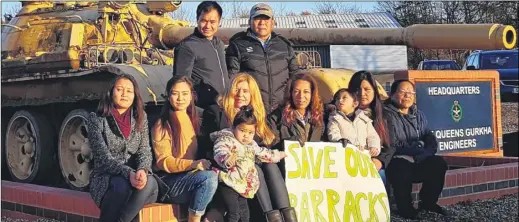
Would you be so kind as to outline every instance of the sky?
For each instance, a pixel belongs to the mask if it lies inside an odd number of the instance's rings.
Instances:
[[[272,6],[273,10],[280,9],[283,5],[286,11],[287,12],[292,11],[298,14],[303,11],[309,11],[313,13],[316,7],[314,2],[301,1],[297,2],[293,1],[287,1],[283,2],[275,1],[263,1]],[[363,11],[371,11],[375,10],[376,2],[356,1],[352,1],[348,2],[342,2],[342,4],[345,4],[349,7],[355,7],[360,9]],[[195,13],[197,5],[202,1],[183,1],[182,6],[192,12],[189,20],[195,20]],[[3,11],[16,6],[21,4],[17,1],[6,2],[2,0],[2,16],[5,12]],[[256,3],[261,2],[251,1],[243,1],[240,5],[248,10]],[[224,17],[227,17],[225,13],[226,9],[224,6]],[[220,3],[227,2],[225,1],[217,1]],[[228,1],[227,0],[228,4],[232,1]]]

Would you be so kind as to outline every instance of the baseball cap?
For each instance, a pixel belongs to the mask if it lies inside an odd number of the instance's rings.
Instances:
[[[251,19],[256,17],[260,15],[264,15],[269,17],[272,18],[273,16],[273,12],[272,7],[264,3],[258,3],[252,7],[250,13],[250,17]]]

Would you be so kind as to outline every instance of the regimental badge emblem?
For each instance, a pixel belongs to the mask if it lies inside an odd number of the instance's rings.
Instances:
[[[458,100],[454,100],[453,104],[451,108],[451,115],[453,119],[455,122],[459,122],[462,118],[463,116],[463,112],[462,107]]]

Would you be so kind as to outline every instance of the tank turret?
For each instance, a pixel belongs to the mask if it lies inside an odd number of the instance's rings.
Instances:
[[[105,1],[100,3],[86,2],[26,2],[20,11],[2,30],[2,69],[12,75],[23,72],[28,73],[62,70],[75,70],[92,68],[105,64],[137,64],[172,65],[172,53],[158,49],[148,40],[151,33],[147,22],[150,18],[156,18],[165,24],[181,27],[187,26],[189,22],[173,20],[164,13],[175,11],[180,6],[181,2],[151,2],[138,4],[126,2]]]

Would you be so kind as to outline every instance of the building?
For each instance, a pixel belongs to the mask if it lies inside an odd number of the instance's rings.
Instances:
[[[394,70],[398,70],[407,69],[407,47],[404,45],[298,45],[294,48],[301,53],[305,53],[307,58],[311,64],[310,66],[328,68],[344,68],[356,70],[367,70],[378,73],[390,72]],[[399,28],[403,27],[388,13],[382,12],[380,13],[366,13],[336,14],[293,16],[284,16],[276,17],[276,24],[275,28]],[[221,23],[221,28],[244,28],[248,27],[248,18],[233,18],[231,19],[223,19]]]

